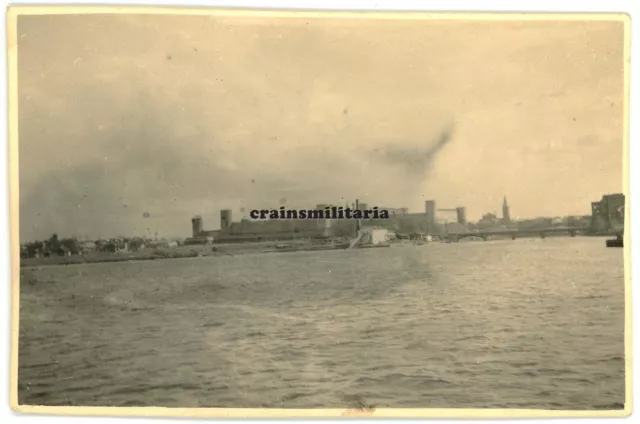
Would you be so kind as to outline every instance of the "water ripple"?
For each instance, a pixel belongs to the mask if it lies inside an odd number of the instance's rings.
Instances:
[[[25,404],[107,406],[337,408],[353,407],[524,408],[561,409],[621,409],[624,402],[624,303],[622,251],[603,248],[602,239],[560,238],[538,243],[504,241],[429,245],[415,248],[281,254],[79,265],[22,269],[19,354],[19,401]]]

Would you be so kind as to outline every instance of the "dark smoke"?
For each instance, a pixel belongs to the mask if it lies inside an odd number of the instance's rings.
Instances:
[[[67,235],[91,235],[99,233],[136,235],[148,226],[149,217],[158,220],[158,225],[165,227],[169,223],[178,221],[171,213],[185,204],[209,198],[230,196],[242,189],[243,182],[250,177],[242,172],[226,169],[226,158],[214,144],[190,143],[188,148],[182,145],[179,130],[175,128],[174,111],[155,105],[153,100],[144,94],[130,100],[130,107],[124,108],[111,104],[108,96],[94,89],[83,94],[102,106],[100,121],[108,124],[104,130],[86,129],[79,131],[93,147],[95,154],[82,160],[70,150],[68,164],[43,173],[32,165],[29,152],[20,156],[21,181],[29,176],[34,182],[21,190],[21,233],[36,234],[39,238],[55,232]],[[21,149],[28,149],[29,138],[24,136],[21,140]],[[34,131],[32,126],[20,132]],[[87,120],[98,119],[90,115]]]
[[[410,147],[399,147],[395,144],[388,147],[375,149],[372,156],[377,160],[385,164],[401,168],[408,174],[413,177],[423,175],[434,167],[433,165],[439,154],[444,148],[452,142],[453,138],[453,124],[446,127],[435,141],[426,145]]]

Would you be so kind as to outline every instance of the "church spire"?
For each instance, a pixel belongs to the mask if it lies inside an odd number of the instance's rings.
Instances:
[[[506,196],[504,197],[503,206],[503,222],[508,224],[511,220],[510,219],[509,207],[508,205]]]

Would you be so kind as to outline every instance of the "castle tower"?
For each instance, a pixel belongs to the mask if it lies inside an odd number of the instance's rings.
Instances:
[[[202,217],[200,216],[194,216],[191,221],[192,221],[192,237],[195,238],[199,237],[203,230],[203,224]]]
[[[507,202],[506,196],[504,197],[503,206],[503,221],[506,225],[507,224],[511,223],[510,214],[509,209],[510,211],[510,209]]]
[[[457,221],[459,224],[466,225],[467,223],[466,212],[466,208],[464,207],[457,207],[456,210],[457,217]]]
[[[229,209],[225,209],[220,211],[220,225],[221,229],[223,232],[228,231],[231,226],[232,222],[232,211]]]
[[[427,224],[429,231],[433,231],[434,228],[436,223],[436,204],[434,200],[427,200],[425,203],[425,212]]]

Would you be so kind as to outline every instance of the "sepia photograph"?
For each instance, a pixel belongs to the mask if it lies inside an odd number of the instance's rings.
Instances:
[[[149,408],[167,408],[158,415],[187,415],[189,410],[229,417],[238,409],[268,415],[394,416],[454,415],[463,410],[473,417],[499,410],[501,416],[549,415],[622,416],[630,414],[630,297],[628,213],[628,105],[629,17],[622,14],[539,14],[303,12],[165,8],[17,7],[9,9],[9,88],[13,279],[12,408],[26,412],[84,413],[84,408],[98,408],[95,413],[144,415]]]

